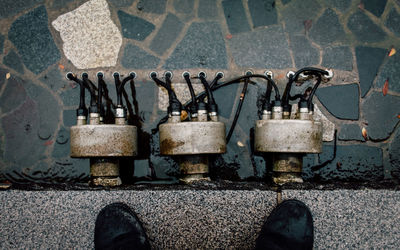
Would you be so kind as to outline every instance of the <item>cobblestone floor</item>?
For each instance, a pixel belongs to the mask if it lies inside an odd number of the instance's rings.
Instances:
[[[332,138],[326,141],[321,155],[308,155],[304,160],[304,179],[312,181],[378,181],[383,179],[400,180],[400,73],[400,2],[393,0],[247,0],[177,0],[173,1],[153,0],[90,0],[3,0],[0,9],[0,181],[68,182],[87,181],[90,163],[85,159],[73,159],[69,157],[69,127],[75,124],[75,110],[78,104],[79,88],[64,78],[69,71],[79,74],[86,71],[92,79],[98,70],[104,71],[111,97],[115,100],[115,89],[111,75],[115,70],[125,74],[133,70],[137,73],[136,94],[139,107],[142,152],[135,161],[126,162],[123,171],[134,174],[137,180],[176,183],[177,166],[170,158],[159,156],[158,134],[151,132],[165,112],[162,102],[165,96],[147,76],[153,69],[161,74],[166,70],[172,70],[174,83],[182,83],[181,74],[186,69],[194,74],[202,70],[212,77],[217,71],[224,71],[225,79],[244,74],[248,69],[261,73],[271,69],[280,88],[284,88],[286,72],[306,66],[315,66],[334,69],[335,78],[318,90],[316,103],[323,115],[338,129],[338,144],[335,160],[323,168],[312,168],[331,157],[334,149]],[[256,104],[264,85],[261,81],[258,86],[250,86],[237,127],[227,149],[228,153],[215,159],[212,167],[213,177],[232,180],[260,180],[266,176],[265,158],[252,154],[249,136],[254,123],[258,117]],[[241,90],[241,85],[218,90],[215,95],[220,108],[221,120],[230,126]]]

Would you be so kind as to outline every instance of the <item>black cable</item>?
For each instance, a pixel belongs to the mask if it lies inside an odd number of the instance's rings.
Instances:
[[[117,105],[121,105],[122,107],[122,94],[125,84],[129,81],[134,79],[135,77],[135,73],[131,72],[128,76],[124,78],[117,88]]]
[[[163,87],[167,90],[169,98],[169,110],[172,112],[181,112],[182,108],[182,104],[181,104],[171,86],[171,78],[170,74],[166,74],[165,79],[166,77],[166,82],[164,82],[158,79],[156,75],[156,73],[152,73],[151,76],[152,80],[156,82],[155,83]]]
[[[115,86],[117,94],[117,105],[122,105],[121,95],[120,95],[118,91],[119,87],[121,84],[120,77],[119,73],[116,72],[113,74]]]
[[[78,116],[81,115],[87,116],[88,111],[87,110],[85,102],[85,89],[84,82],[76,77],[74,74],[70,73],[68,73],[67,76],[68,79],[73,81],[79,84],[80,88],[80,97],[79,106],[77,110],[77,114]]]
[[[91,96],[90,101],[90,106],[96,106],[96,92],[95,85],[89,80],[88,75],[87,73],[83,73],[82,76],[82,78],[86,88],[88,89]]]
[[[207,106],[208,106],[208,110],[210,113],[213,112],[218,112],[218,107],[213,96],[211,89],[209,84],[205,78],[204,74],[200,74],[199,77],[200,80],[204,87],[205,88],[208,101]]]
[[[184,78],[187,84],[191,95],[192,101],[192,106],[191,104],[190,110],[191,114],[197,113],[198,109],[198,105],[196,100],[196,96],[191,82],[189,73],[185,73],[184,76]]]
[[[337,131],[335,128],[334,135],[334,143],[333,154],[331,158],[332,159],[327,160],[324,162],[318,165],[312,166],[311,169],[312,171],[316,171],[326,166],[334,161],[336,157],[337,151]]]
[[[315,83],[314,87],[313,87],[310,95],[308,99],[307,106],[309,110],[311,110],[312,102],[312,100],[314,96],[316,91],[322,80],[321,77],[321,75],[318,75],[317,78],[317,83]]]
[[[103,116],[104,108],[102,103],[103,89],[103,84],[105,84],[104,80],[103,79],[103,73],[99,72],[98,74],[97,72],[98,82],[98,98],[97,102],[98,108],[100,115],[101,116]]]
[[[226,138],[226,144],[228,144],[230,140],[234,130],[240,114],[242,106],[243,103],[247,92],[247,88],[249,83],[249,79],[246,79],[241,93],[239,103],[232,123],[230,129]]]

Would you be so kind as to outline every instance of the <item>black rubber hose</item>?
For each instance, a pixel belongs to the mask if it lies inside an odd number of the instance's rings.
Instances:
[[[113,74],[115,86],[117,94],[117,105],[122,105],[122,101],[121,96],[118,91],[119,87],[121,84],[120,77],[119,73],[116,72]]]
[[[88,79],[88,75],[89,74],[85,73],[81,75],[86,88],[89,90],[91,96],[90,101],[90,106],[96,106],[96,90],[94,84]]]
[[[105,83],[103,79],[103,73],[99,72],[97,75],[98,79],[98,97],[97,101],[98,109],[101,117],[102,115],[103,117],[102,111],[103,113],[104,109],[102,102],[103,90],[103,84],[105,84]]]
[[[117,105],[122,105],[122,94],[125,84],[129,81],[134,79],[135,77],[135,73],[131,72],[126,78],[124,78],[117,88]],[[119,99],[119,103],[118,101]]]
[[[198,109],[197,101],[196,100],[196,96],[191,82],[189,73],[185,73],[184,76],[184,78],[187,84],[191,95],[192,101],[192,103],[190,111],[193,115],[193,113],[197,113]]]
[[[73,81],[79,84],[80,88],[80,94],[79,109],[86,110],[85,99],[85,89],[83,81],[77,78],[74,74],[70,73],[68,73],[67,76],[68,79]]]
[[[214,98],[209,84],[205,78],[205,76],[201,74],[200,73],[199,78],[204,87],[205,88],[208,101],[209,106],[211,104],[215,104],[215,100]]]
[[[312,106],[312,100],[314,96],[316,91],[322,80],[320,75],[317,76],[317,81],[312,89],[311,93],[308,99],[307,105],[309,110],[311,110]]]
[[[249,82],[249,79],[246,79],[241,93],[239,103],[235,113],[235,115],[232,123],[230,129],[226,138],[226,144],[228,144],[230,140],[236,125],[239,117],[244,100],[246,95]]]
[[[156,74],[151,74],[151,77],[154,82],[159,85],[163,87],[167,90],[169,98],[169,110],[173,112],[175,111],[179,111],[179,113],[182,109],[182,105],[178,99],[176,95],[171,86],[171,81],[170,76],[166,75],[166,82],[164,82],[160,80],[156,77]]]

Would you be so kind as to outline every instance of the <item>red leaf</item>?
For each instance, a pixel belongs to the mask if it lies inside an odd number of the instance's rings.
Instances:
[[[396,49],[392,46],[388,54],[389,57],[393,56],[396,52]]]
[[[59,69],[64,70],[65,66],[64,68],[64,65],[60,64],[58,65]]]
[[[49,146],[53,144],[53,141],[51,140],[47,141],[43,144],[46,146]]]
[[[306,20],[302,23],[304,24],[305,31],[308,32],[312,26],[312,20]]]
[[[400,114],[396,116],[398,117],[396,118],[399,118],[400,120]]]
[[[389,78],[387,78],[383,86],[382,91],[382,92],[385,97],[387,93],[389,88]]]
[[[358,6],[359,9],[364,10],[364,4],[365,3],[361,2],[360,3]]]
[[[363,127],[362,130],[362,136],[363,136],[366,141],[368,137],[368,136],[366,128]]]
[[[226,39],[230,40],[230,38],[231,40],[233,36],[232,35],[232,34],[227,34],[226,37]]]

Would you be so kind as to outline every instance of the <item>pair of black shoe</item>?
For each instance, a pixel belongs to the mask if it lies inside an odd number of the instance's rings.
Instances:
[[[312,249],[313,245],[313,222],[311,212],[305,204],[297,200],[287,200],[278,205],[271,213],[262,227],[260,234],[256,242],[256,249]],[[134,212],[126,205],[122,203],[115,203],[107,206],[101,210],[97,218],[95,228],[95,237],[94,241],[96,249],[150,249],[150,245],[141,223]]]

